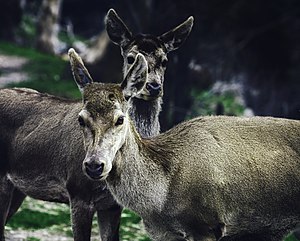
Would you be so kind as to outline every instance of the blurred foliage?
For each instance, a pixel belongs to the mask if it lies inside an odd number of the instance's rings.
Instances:
[[[30,61],[22,68],[29,76],[29,80],[16,84],[10,85],[7,87],[23,87],[32,88],[41,92],[44,92],[64,97],[71,98],[80,99],[81,97],[80,93],[72,77],[71,72],[68,61],[66,61],[59,57],[40,53],[33,49],[19,47],[13,44],[2,42],[0,42],[0,53],[12,55],[17,56],[21,56],[26,58]]]
[[[37,17],[31,13],[24,13],[21,20],[20,24],[16,30],[15,31],[15,35],[19,45],[21,45],[28,48],[29,47],[34,48],[38,33],[37,32]],[[76,41],[80,41],[84,43],[90,41],[78,35],[74,35],[70,36],[67,32],[66,28],[62,26],[61,25],[59,33],[58,34],[58,38],[61,42],[67,46],[72,46],[73,42]]]
[[[285,241],[299,241],[299,239],[298,239],[292,234],[288,235],[284,240]]]
[[[192,90],[193,103],[187,116],[187,119],[193,118],[193,117],[201,115],[201,116],[219,114],[235,116],[239,116],[243,115],[244,110],[244,106],[239,103],[234,95],[230,93],[226,93],[218,95],[209,91],[200,91]]]
[[[32,48],[35,41],[36,35],[36,18],[33,16],[28,14],[24,14],[23,13],[21,22],[19,26],[16,30],[16,35],[19,37],[17,38],[23,41],[26,46],[31,46]]]

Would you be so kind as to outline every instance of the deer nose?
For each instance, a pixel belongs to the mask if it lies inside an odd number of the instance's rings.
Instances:
[[[90,178],[95,179],[100,179],[103,172],[104,167],[104,163],[96,161],[91,160],[89,161],[84,162],[84,166],[86,173]]]
[[[149,92],[151,96],[156,96],[160,93],[161,89],[161,84],[155,83],[157,82],[151,82],[153,83],[148,83],[146,84],[146,88]]]

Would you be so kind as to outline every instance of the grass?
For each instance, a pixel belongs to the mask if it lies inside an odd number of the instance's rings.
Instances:
[[[57,224],[65,223],[69,224],[69,218],[70,218],[68,214],[64,212],[58,213],[54,215],[37,211],[34,211],[30,209],[23,208],[23,209],[14,216],[10,222],[9,226],[16,229],[16,228],[31,229],[40,229]]]
[[[7,225],[7,230],[26,230],[30,231],[37,230],[47,230],[48,232],[58,234],[67,237],[72,237],[70,217],[70,211],[68,206],[63,204],[50,203],[27,198],[22,205],[20,209],[9,221]],[[146,235],[140,217],[134,213],[126,209],[122,212],[120,234],[122,241],[151,241]],[[92,234],[95,237],[99,238],[99,233],[96,216],[95,216],[93,221]],[[30,239],[27,236],[26,240],[35,240],[39,240],[38,236],[31,236]]]
[[[8,222],[7,226],[13,230],[20,230],[18,229],[27,230],[31,230],[48,229],[55,232],[64,233],[67,237],[72,235],[71,229],[70,214],[69,207],[64,204],[58,204],[50,203],[39,201],[29,198],[27,198],[24,202],[19,210]]]
[[[141,218],[133,212],[130,211],[126,209],[122,211],[121,227],[120,232],[121,236],[121,240],[125,240],[132,241],[130,240],[139,241],[150,241],[150,239],[145,235],[145,231],[141,223]]]

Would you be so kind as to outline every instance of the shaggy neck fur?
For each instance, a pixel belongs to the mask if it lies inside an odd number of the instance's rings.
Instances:
[[[148,214],[153,211],[157,213],[161,212],[165,203],[170,179],[167,171],[168,167],[165,167],[167,157],[157,158],[153,158],[154,150],[159,147],[155,146],[155,143],[149,143],[145,140],[141,139],[135,130],[135,129],[132,123],[125,142],[121,149],[117,153],[113,164],[113,168],[109,175],[107,181],[109,188],[117,201],[122,204],[122,205],[131,209],[140,215]],[[168,155],[168,151],[163,151],[164,154]]]
[[[141,99],[133,98],[132,101],[132,106],[130,110],[130,118],[132,119],[137,130],[142,137],[146,137],[155,136],[159,134],[160,133],[159,114],[161,110],[162,98],[158,98],[154,100],[148,101],[143,100]]]

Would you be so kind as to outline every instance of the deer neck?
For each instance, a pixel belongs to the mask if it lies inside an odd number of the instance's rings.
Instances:
[[[137,130],[142,137],[148,137],[158,135],[160,131],[159,116],[159,114],[161,110],[162,98],[160,97],[154,100],[148,101],[146,101],[141,99],[133,98],[132,101],[132,107],[130,111],[130,117],[134,123],[135,126]]]
[[[107,180],[109,188],[117,201],[126,207],[131,209],[140,215],[145,215],[145,213],[157,212],[161,211],[165,203],[169,184],[169,179],[162,166],[156,162],[151,158],[152,153],[147,149],[139,135],[135,131],[135,127],[132,125],[125,142],[121,149],[118,152],[114,161],[113,168]]]

